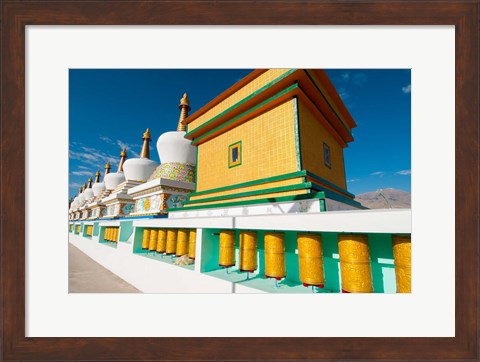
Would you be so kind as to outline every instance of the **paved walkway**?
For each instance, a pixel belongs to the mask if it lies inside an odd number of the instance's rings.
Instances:
[[[76,247],[69,243],[69,247],[68,251],[69,257],[69,293],[141,293],[140,291],[99,264],[85,254]]]

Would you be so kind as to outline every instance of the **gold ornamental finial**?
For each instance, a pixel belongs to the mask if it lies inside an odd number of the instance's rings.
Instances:
[[[127,157],[126,147],[125,149],[124,147],[120,154],[121,158],[120,157],[120,161],[117,172],[123,172],[123,167],[125,160]]]
[[[95,173],[96,178],[95,179],[95,183],[99,183],[100,181],[100,177],[101,175],[100,170],[97,170],[96,175]]]
[[[189,103],[188,95],[189,94],[185,93],[180,101],[179,109],[181,110],[178,124],[177,129],[177,131],[185,131],[186,129],[186,125],[185,120],[188,116],[188,112],[191,110]]]
[[[105,175],[109,173],[111,168],[111,166],[110,161],[108,161],[105,166],[104,169],[105,167]]]
[[[85,182],[83,186],[82,192],[85,191],[86,187],[87,189],[87,185]]]
[[[79,191],[78,195],[80,195],[81,194],[83,190],[81,186],[79,189]]]
[[[92,178],[91,176],[88,180],[88,184],[87,188],[91,188],[92,186]]]
[[[149,142],[151,141],[150,132],[148,128],[147,129],[144,133],[142,139],[144,140],[140,156],[140,158],[145,158],[149,159],[150,155],[149,148]]]

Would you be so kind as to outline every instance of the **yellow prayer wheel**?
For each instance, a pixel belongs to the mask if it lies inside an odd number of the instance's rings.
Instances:
[[[119,240],[119,229],[121,228],[117,227],[116,229],[115,236],[115,242],[118,242]]]
[[[265,232],[264,244],[265,246],[265,277],[270,278],[275,278],[280,279],[286,277],[285,250],[285,242],[283,233]]]
[[[108,226],[105,230],[105,235],[104,239],[108,241],[109,239],[110,228]]]
[[[115,242],[117,241],[118,228],[114,227],[116,228],[112,228],[112,241]]]
[[[342,292],[355,293],[368,293],[373,292],[372,279],[368,238],[366,235],[345,234],[338,234],[338,240],[341,274]]]
[[[240,271],[247,271],[252,272],[257,269],[257,233],[250,231],[240,231],[240,263],[239,267]]]
[[[176,252],[176,256],[182,256],[188,254],[188,248],[189,234],[188,230],[184,229],[179,229],[177,233],[177,241]]]
[[[320,234],[300,233],[297,236],[300,280],[304,286],[314,286],[323,287],[325,282],[325,277],[324,272],[323,261],[322,242]]]
[[[143,233],[142,248],[143,250],[147,250],[149,246],[150,240],[150,229],[144,229]]]
[[[149,248],[148,246],[149,251],[155,251],[157,246],[158,234],[158,230],[156,229],[151,229],[150,233]]]
[[[195,259],[196,251],[196,229],[191,229],[189,233],[189,248],[188,257],[191,259]]]
[[[393,251],[395,268],[396,281],[397,289],[397,293],[411,293],[411,235],[393,235],[392,238]]]
[[[219,242],[219,266],[230,267],[235,265],[235,231],[231,230],[224,230],[220,231]]]
[[[166,254],[169,255],[174,254],[176,253],[177,235],[177,230],[173,229],[169,229],[167,230],[166,247]]]
[[[157,245],[156,252],[159,253],[165,253],[166,249],[166,245],[167,231],[164,229],[159,229],[158,232],[157,241]]]

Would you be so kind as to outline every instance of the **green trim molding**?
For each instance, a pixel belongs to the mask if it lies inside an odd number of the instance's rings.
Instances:
[[[191,143],[193,145],[197,145],[199,141],[224,128],[253,112],[289,92],[297,88],[300,88],[298,84],[294,84],[280,92],[268,99],[262,102],[228,121],[216,127],[202,135],[197,138],[194,138]],[[187,137],[187,135],[184,136]]]
[[[312,188],[313,190],[322,192],[327,196],[325,197],[342,203],[348,204],[352,206],[357,207],[361,209],[369,209],[362,205],[358,202],[339,194],[330,190],[326,190],[315,184],[312,184]]]
[[[306,176],[308,176],[324,184],[341,192],[353,198],[355,198],[355,195],[352,194],[347,191],[348,190],[342,189],[342,188],[323,178],[311,172],[307,171],[306,172]]]
[[[249,205],[267,203],[282,202],[297,201],[309,199],[324,199],[326,195],[322,192],[315,193],[309,193],[298,195],[278,197],[277,198],[273,197],[246,201],[241,201],[222,203],[208,205],[190,206],[178,208],[174,208],[168,209],[169,212],[174,211],[186,211],[202,209],[213,208],[233,207],[238,206],[245,206]]]
[[[221,187],[202,191],[197,191],[189,194],[188,199],[191,197],[230,190],[238,188],[253,186],[261,184],[279,181],[285,180],[293,178],[305,176],[308,173],[304,170],[295,172],[271,177],[269,177],[260,179],[231,185]]]
[[[274,85],[291,74],[298,69],[291,69],[264,86],[236,103],[222,112],[196,128],[192,131],[189,131],[189,123],[187,126],[185,137],[189,137],[193,133],[206,127],[219,118],[237,108],[243,104]],[[250,83],[249,81],[245,86]],[[212,108],[218,105],[213,106]]]
[[[296,154],[297,164],[297,168],[299,171],[302,170],[302,161],[301,154],[300,135],[299,112],[298,99],[296,95],[295,97],[293,97],[294,118],[294,122],[295,144]]]
[[[338,114],[334,108],[325,96],[321,89],[319,88],[317,84],[305,68],[303,70],[311,81],[317,90],[318,90],[322,97],[325,101],[334,114],[336,115],[340,123],[347,132],[351,135],[352,135],[352,133],[344,123],[342,119]]]
[[[307,189],[312,188],[312,183],[308,182],[303,183],[278,187],[259,190],[243,192],[235,194],[224,195],[213,197],[195,200],[190,200],[184,203],[184,206],[189,206],[187,205],[193,204],[223,200],[227,199],[231,199],[243,197],[253,196],[265,194],[281,192],[288,191],[293,191],[303,189]]]

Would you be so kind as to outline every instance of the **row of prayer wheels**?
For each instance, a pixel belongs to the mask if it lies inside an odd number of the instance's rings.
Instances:
[[[119,232],[119,227],[106,227],[104,236],[104,240],[114,242],[118,242]]]
[[[373,291],[369,244],[367,235],[351,234],[338,234],[338,242],[341,274],[342,292],[353,293],[369,293]],[[306,286],[314,286],[323,288],[325,283],[325,275],[323,261],[322,239],[320,234],[312,233],[298,233],[297,238],[300,281]],[[278,232],[265,232],[264,242],[265,258],[265,277],[279,280],[286,277],[285,242],[285,234]],[[411,236],[393,235],[392,240],[397,288],[398,293],[409,293],[411,289]],[[258,268],[257,261],[258,239],[256,231],[239,231],[239,271],[253,272]],[[219,265],[226,268],[236,266],[235,253],[235,246],[236,232],[232,230],[221,230],[219,241]]]
[[[142,246],[142,250],[154,251],[161,254],[181,256],[186,255],[191,259],[195,259],[196,241],[196,229],[154,229],[146,228],[143,231]]]
[[[86,235],[88,236],[92,236],[93,232],[93,225],[87,225],[86,231]]]

